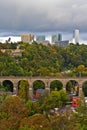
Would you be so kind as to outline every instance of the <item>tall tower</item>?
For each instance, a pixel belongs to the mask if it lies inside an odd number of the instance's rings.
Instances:
[[[59,32],[59,34],[52,35],[52,43],[53,43],[57,42],[62,41],[62,36]]]
[[[62,34],[59,33],[58,36],[58,41],[62,41]]]
[[[78,43],[79,43],[79,30],[77,28],[74,32],[74,36],[75,44]]]

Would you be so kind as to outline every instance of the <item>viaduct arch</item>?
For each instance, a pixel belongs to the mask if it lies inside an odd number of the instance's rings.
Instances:
[[[50,85],[52,81],[56,80],[60,81],[63,85],[63,88],[66,92],[66,86],[67,82],[69,82],[71,80],[76,80],[74,81],[78,82],[79,88],[79,97],[81,95],[82,91],[82,86],[84,82],[87,82],[87,77],[83,78],[64,78],[50,77],[16,77],[12,76],[14,77],[0,77],[0,83],[3,83],[3,81],[8,80],[12,82],[13,84],[13,94],[16,94],[17,96],[18,90],[18,84],[20,80],[27,80],[29,85],[29,93],[31,98],[33,94],[33,84],[36,80],[40,80],[45,84],[45,88],[49,93],[50,91]]]

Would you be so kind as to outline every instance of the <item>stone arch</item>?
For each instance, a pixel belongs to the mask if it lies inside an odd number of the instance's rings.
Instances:
[[[79,95],[79,83],[75,80],[69,80],[66,84],[66,91],[69,95],[70,94],[77,96]]]
[[[14,86],[12,81],[8,80],[4,80],[2,83],[2,84],[6,90],[6,91],[14,93],[13,92],[13,90]]]
[[[43,90],[45,90],[45,83],[41,80],[35,80],[33,83],[33,95],[35,95],[37,90],[40,89],[40,91]]]
[[[82,90],[85,97],[87,97],[87,81],[84,81],[82,85]]]
[[[52,82],[51,80],[50,87],[50,91],[56,90],[54,89],[61,90],[63,87],[63,83],[59,80],[53,80]]]

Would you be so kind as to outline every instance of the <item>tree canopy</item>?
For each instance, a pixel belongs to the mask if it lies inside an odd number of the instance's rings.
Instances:
[[[55,76],[59,77],[63,76],[64,73],[60,73],[69,70],[71,70],[71,72],[69,76],[78,76],[78,71],[79,67],[82,67],[79,65],[83,65],[85,70],[84,73],[80,68],[82,75],[87,75],[87,68],[86,70],[87,62],[87,45],[81,44],[83,45],[77,45],[71,44],[69,45],[65,48],[63,48],[54,44],[52,45],[45,46],[41,44],[37,44],[36,42],[31,43],[33,44],[20,43],[14,44],[10,43],[0,44],[0,76]],[[20,44],[20,48],[18,49],[22,50],[22,55],[13,56],[11,53],[11,49],[16,49]],[[2,51],[2,49],[5,49],[5,52]],[[68,75],[67,73],[66,75]]]

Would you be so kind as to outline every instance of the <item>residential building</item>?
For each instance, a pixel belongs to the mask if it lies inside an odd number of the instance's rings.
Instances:
[[[46,46],[51,43],[47,40],[43,41],[42,42],[40,41],[35,41],[39,44],[41,44]]]
[[[24,43],[29,43],[33,41],[34,41],[34,35],[32,34],[22,34],[21,37],[21,41]]]
[[[1,49],[1,52],[4,53],[7,51],[10,55],[14,57],[21,56],[22,56],[23,50],[16,48],[18,49]]]
[[[61,41],[55,42],[55,44],[64,48],[66,48],[69,43],[69,40],[64,40],[66,41]]]
[[[39,98],[39,97],[44,95],[45,93],[45,89],[39,88],[41,89],[37,89],[36,91],[36,95],[35,93],[34,98]]]
[[[79,104],[79,97],[74,97],[73,95],[72,100],[72,107],[77,108],[78,108]]]
[[[19,49],[14,49],[16,50],[11,50],[11,54],[13,57],[22,56],[23,50]]]

